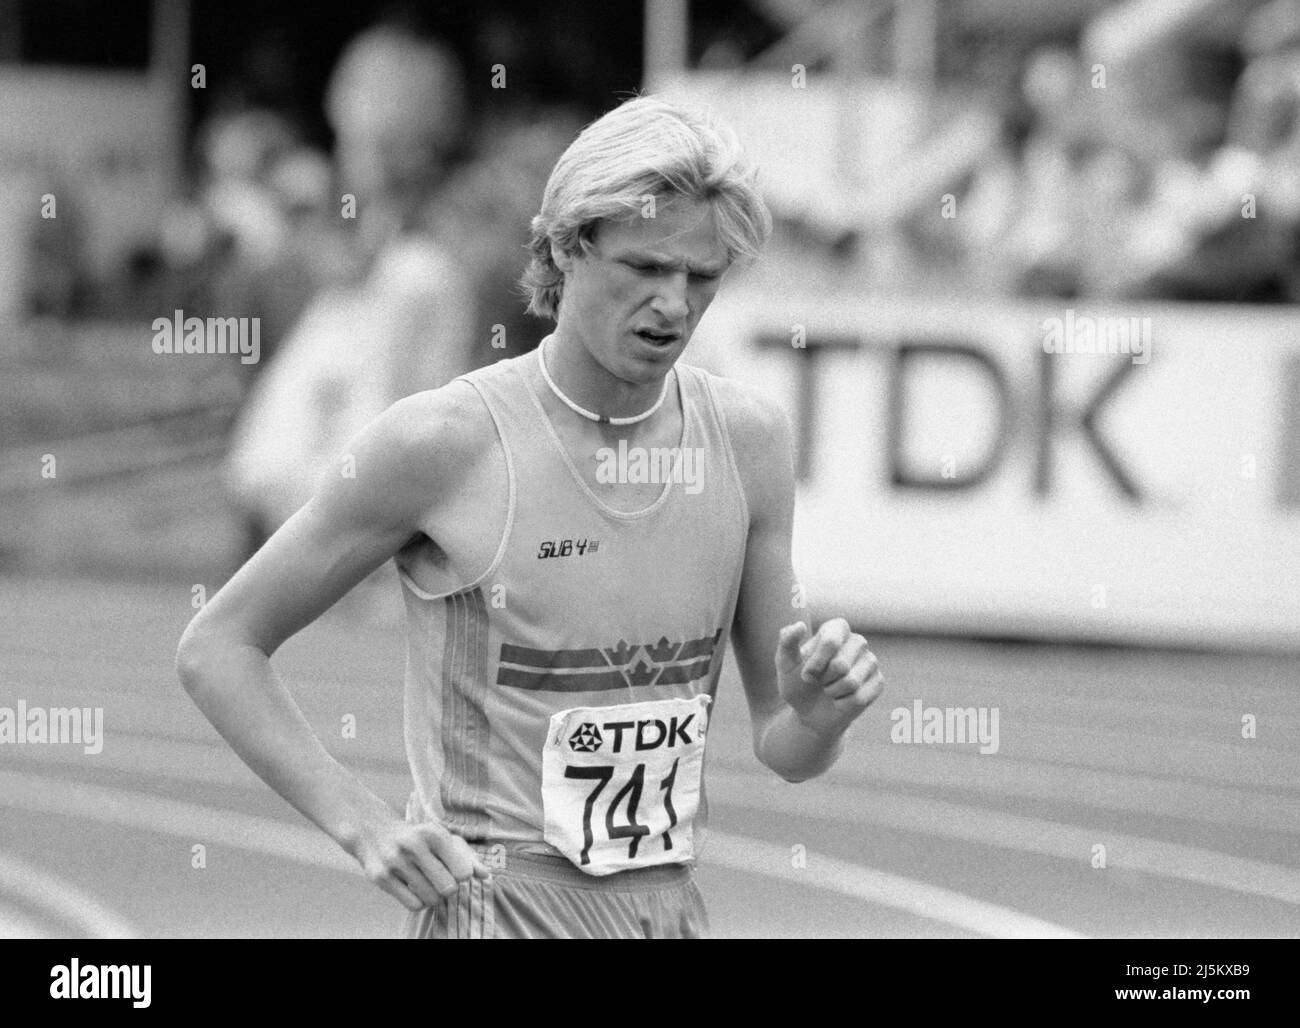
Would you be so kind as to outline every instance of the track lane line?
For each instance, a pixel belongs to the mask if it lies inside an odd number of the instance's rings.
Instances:
[[[1048,856],[1086,867],[1094,843],[1106,844],[1107,865],[1300,905],[1300,870],[1281,865],[1104,829],[1008,814],[995,810],[919,797],[818,783],[801,783],[795,792],[761,776],[710,769],[708,783],[710,803],[818,819],[881,825],[905,831]]]
[[[0,894],[16,896],[32,906],[51,912],[60,920],[72,925],[91,938],[112,939],[136,938],[136,932],[124,917],[84,890],[49,872],[41,870],[11,854],[0,852]]]
[[[30,920],[22,913],[4,905],[0,905],[0,940],[37,940],[53,938],[48,932],[44,926]]]
[[[1087,937],[1065,927],[951,890],[812,851],[805,852],[806,866],[796,869],[791,864],[789,848],[754,838],[709,830],[700,864],[726,867],[735,871],[771,878],[799,887],[819,889],[864,902],[900,910],[917,917],[957,927],[991,938],[1075,939]]]
[[[996,758],[974,754],[915,752],[902,759],[889,748],[878,747],[855,757],[849,766],[838,765],[833,777],[859,776],[868,790],[892,783],[990,793],[1001,799],[1021,797],[1199,821],[1275,831],[1300,832],[1300,797],[1235,785],[1210,785],[1129,772],[1063,766],[1016,760],[999,754]],[[737,773],[750,774],[737,759],[714,759],[709,768],[724,767]]]
[[[319,831],[239,812],[174,800],[152,794],[15,772],[0,771],[0,806],[15,807],[36,813],[55,814],[227,846],[313,866],[362,875],[360,867]]]

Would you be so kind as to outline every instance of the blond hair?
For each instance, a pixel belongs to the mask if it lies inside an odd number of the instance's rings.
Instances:
[[[743,153],[735,133],[706,112],[645,95],[625,102],[586,127],[560,156],[546,184],[540,211],[531,221],[530,260],[520,284],[528,296],[528,310],[542,317],[557,318],[565,277],[553,260],[552,244],[564,254],[589,253],[598,223],[630,219],[643,211],[648,197],[677,196],[711,205],[720,241],[730,261],[755,259],[771,232],[771,216],[755,185],[755,170]]]

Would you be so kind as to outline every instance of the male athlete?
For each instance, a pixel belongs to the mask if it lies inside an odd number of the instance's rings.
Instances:
[[[699,937],[707,931],[707,916],[692,874],[706,819],[703,767],[710,709],[729,636],[745,683],[757,759],[791,783],[823,773],[838,756],[846,729],[883,690],[875,656],[842,618],[824,623],[815,634],[792,614],[791,538],[794,491],[790,437],[784,414],[746,390],[677,361],[732,263],[758,254],[771,222],[732,134],[697,112],[645,96],[625,103],[586,128],[556,163],[532,229],[529,308],[557,323],[539,349],[398,402],[351,441],[355,477],[325,476],[317,492],[196,616],[178,647],[178,669],[188,693],[246,763],[357,860],[369,880],[407,906],[409,937]],[[408,613],[405,735],[415,788],[403,819],[327,753],[272,670],[269,655],[391,556],[397,561]]]

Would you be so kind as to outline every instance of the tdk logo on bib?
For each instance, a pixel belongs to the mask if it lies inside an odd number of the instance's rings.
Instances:
[[[603,741],[599,729],[593,724],[589,722],[583,722],[572,734],[569,739],[571,749],[578,752],[594,752],[599,750]]]
[[[639,752],[688,745],[695,740],[702,740],[704,736],[703,718],[698,728],[691,732],[692,724],[698,716],[693,713],[681,718],[673,716],[666,721],[655,718],[635,720],[605,722],[600,727],[606,735],[612,735],[612,745],[609,752],[617,754],[627,749]],[[601,733],[596,732],[598,747]]]

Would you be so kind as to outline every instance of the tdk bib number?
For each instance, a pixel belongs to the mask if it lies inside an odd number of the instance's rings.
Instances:
[[[543,758],[543,798],[547,840],[584,871],[597,876],[651,865],[689,861],[694,856],[693,824],[699,802],[709,697],[702,695],[687,699],[652,701],[607,707],[572,708],[552,716]]]

